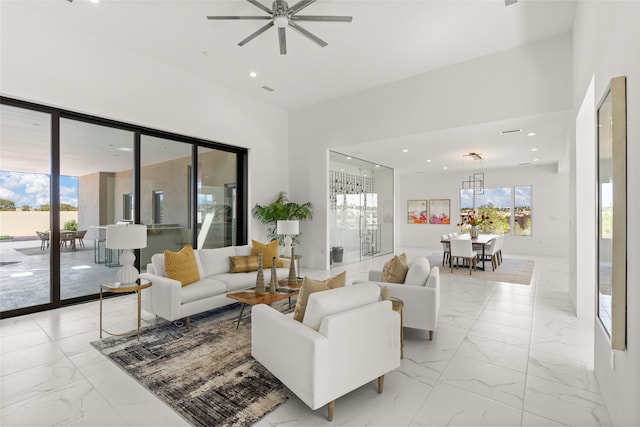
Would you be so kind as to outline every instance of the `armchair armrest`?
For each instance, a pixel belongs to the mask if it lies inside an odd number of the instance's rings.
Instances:
[[[158,275],[147,273],[141,273],[140,278],[146,279],[152,281],[152,286],[144,290],[142,296],[144,308],[148,311],[170,321],[176,320],[182,317],[180,312],[181,296],[182,287],[181,282]]]
[[[286,316],[269,306],[262,304],[252,307],[251,335],[252,356],[257,360],[311,408],[316,409],[328,402],[318,403],[317,390],[327,390],[329,386],[329,380],[327,370],[329,347],[328,339],[300,322],[294,320],[292,316]]]

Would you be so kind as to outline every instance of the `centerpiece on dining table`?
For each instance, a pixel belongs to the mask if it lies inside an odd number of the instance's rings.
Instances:
[[[472,210],[470,214],[464,215],[462,218],[462,222],[457,224],[458,227],[463,227],[469,225],[471,226],[470,231],[470,238],[477,238],[479,233],[478,226],[485,222],[492,224],[488,215],[478,215],[476,210]]]

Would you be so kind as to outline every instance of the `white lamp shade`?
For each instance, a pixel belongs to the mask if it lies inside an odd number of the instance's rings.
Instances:
[[[147,245],[147,226],[138,224],[129,224],[125,225],[107,225],[106,236],[106,247],[110,249],[136,249],[145,248]]]
[[[282,235],[295,235],[299,234],[299,221],[295,220],[282,220],[277,222],[277,234]]]

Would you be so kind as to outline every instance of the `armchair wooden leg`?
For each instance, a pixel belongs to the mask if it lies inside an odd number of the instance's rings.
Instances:
[[[190,316],[188,316],[184,318],[186,329],[189,330],[190,328]]]
[[[332,401],[328,403],[328,421],[333,421],[335,405],[335,400]]]
[[[384,375],[383,375],[379,377],[378,378],[378,393],[381,394],[383,393],[384,381]]]

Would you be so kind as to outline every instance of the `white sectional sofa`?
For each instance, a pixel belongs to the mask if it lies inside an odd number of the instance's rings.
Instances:
[[[251,255],[251,245],[244,245],[210,249],[202,249],[194,250],[201,280],[183,287],[180,282],[166,277],[164,266],[164,253],[153,255],[145,273],[141,273],[139,277],[153,282],[150,288],[143,290],[142,296],[143,308],[147,311],[170,321],[184,318],[186,323],[189,327],[189,316],[238,302],[226,297],[226,293],[254,287],[256,283],[257,272],[235,273],[230,273],[230,257]],[[284,279],[289,276],[289,259],[281,259],[283,267],[276,269],[278,279]],[[265,283],[269,283],[271,276],[271,270],[265,267],[264,272]]]

